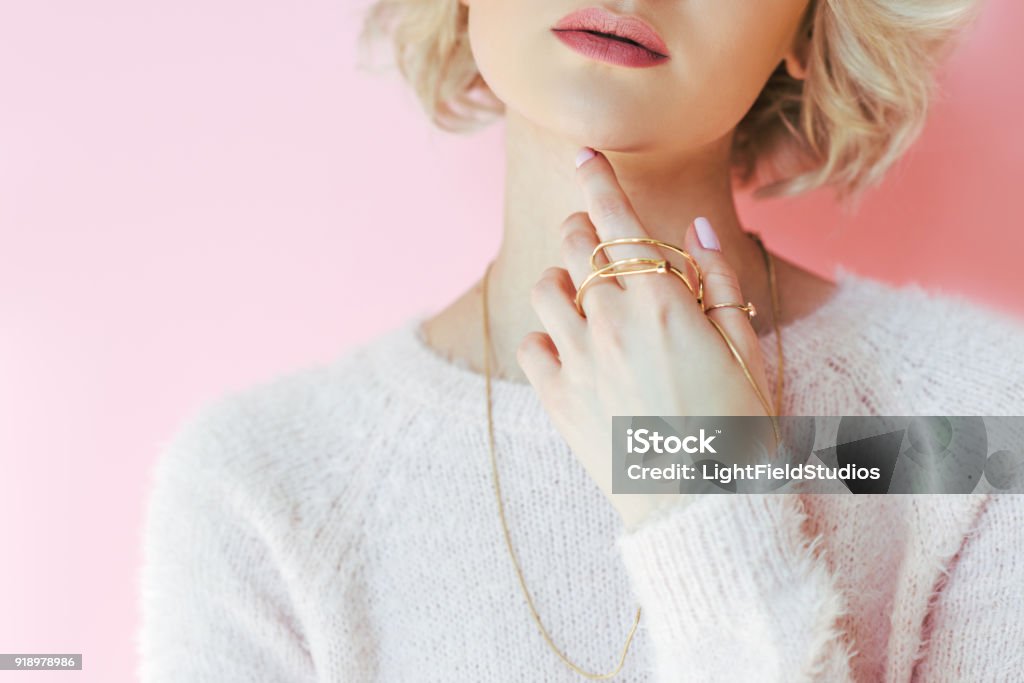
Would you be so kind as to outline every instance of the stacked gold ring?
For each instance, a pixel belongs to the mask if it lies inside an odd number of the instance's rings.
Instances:
[[[743,305],[736,303],[721,303],[705,307],[704,310],[706,312],[714,309],[728,307],[734,307],[744,311],[748,314],[748,319],[751,319],[756,316],[756,309],[751,301]]]
[[[742,356],[722,327],[708,314],[711,310],[729,307],[739,308],[748,314],[748,320],[756,316],[756,309],[751,301],[744,304],[728,302],[706,306],[704,295],[703,273],[692,255],[679,247],[651,237],[629,237],[603,241],[596,245],[590,257],[591,272],[578,287],[575,299],[576,309],[582,317],[587,318],[582,308],[582,298],[586,288],[601,277],[612,277],[648,273],[669,273],[679,278],[694,296],[707,318],[717,330],[740,365],[746,377],[771,420],[777,443],[780,443],[780,432],[777,420],[769,403],[753,378]],[[607,247],[622,244],[649,244],[675,252],[684,258],[692,271],[696,280],[696,287],[685,274],[664,258],[632,257],[612,261],[602,266],[597,263],[597,255]]]
[[[591,272],[579,286],[575,299],[576,307],[581,316],[587,317],[582,308],[582,296],[587,287],[599,277],[616,277],[624,275],[647,273],[670,273],[678,277],[695,297],[705,313],[717,308],[735,307],[747,313],[749,319],[756,316],[756,309],[753,303],[722,303],[706,306],[703,294],[703,274],[698,264],[691,254],[676,246],[654,238],[646,237],[629,237],[604,241],[595,246],[590,257]],[[619,259],[602,266],[597,264],[597,255],[606,247],[622,244],[651,244],[676,252],[684,258],[696,276],[697,284],[696,289],[686,275],[666,260],[646,257],[636,257]]]
[[[575,298],[576,307],[581,316],[587,317],[582,308],[582,296],[587,287],[599,277],[616,277],[622,275],[649,273],[670,273],[678,277],[696,297],[698,303],[703,304],[703,277],[701,269],[692,255],[678,247],[650,237],[629,237],[600,242],[593,251],[590,258],[590,263],[593,270],[581,284]],[[620,244],[650,244],[663,247],[679,254],[686,260],[696,277],[697,283],[695,288],[684,273],[664,259],[638,257],[615,260],[603,266],[597,264],[597,256],[605,247]],[[620,269],[621,265],[629,268]],[[647,267],[631,267],[645,265]]]

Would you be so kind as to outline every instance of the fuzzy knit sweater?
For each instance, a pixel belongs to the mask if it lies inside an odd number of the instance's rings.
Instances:
[[[195,412],[161,450],[149,503],[141,574],[142,626],[137,637],[142,683],[493,681],[580,681],[545,644],[529,612],[505,546],[493,492],[487,441],[484,377],[427,347],[420,333],[424,312],[319,366],[307,367],[218,399]],[[644,611],[618,681],[854,682],[1024,681],[1024,496],[1007,494],[860,496],[834,494],[710,495],[657,513],[629,531],[554,429],[530,384],[494,381],[495,436],[503,493],[512,540],[537,609],[557,645],[576,663],[592,672],[614,669],[638,605]],[[891,286],[839,268],[836,294],[823,307],[783,328],[787,372],[784,412],[795,415],[1024,415],[1024,324],[1005,313],[915,285]],[[769,376],[774,374],[774,337],[761,338]]]

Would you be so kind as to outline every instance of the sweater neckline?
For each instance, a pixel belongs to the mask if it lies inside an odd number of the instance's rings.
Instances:
[[[449,359],[428,344],[421,325],[433,312],[421,310],[408,317],[384,335],[384,344],[371,346],[379,352],[372,359],[376,373],[392,390],[418,405],[418,412],[442,413],[445,418],[478,424],[486,430],[486,378],[463,361]],[[787,369],[793,367],[792,361],[820,348],[819,335],[829,336],[826,322],[843,310],[857,290],[874,281],[838,265],[833,271],[833,279],[837,286],[831,297],[809,314],[781,327]],[[554,429],[532,385],[500,377],[491,377],[494,427],[496,431],[524,432]],[[771,330],[759,338],[769,377],[773,378],[776,366],[775,351],[775,331]]]

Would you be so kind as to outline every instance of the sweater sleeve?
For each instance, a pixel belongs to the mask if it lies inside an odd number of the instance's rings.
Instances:
[[[314,668],[288,586],[261,531],[257,512],[245,512],[239,479],[228,474],[226,453],[241,451],[239,439],[204,413],[186,424],[160,455],[148,504],[143,540],[144,556],[141,578],[142,625],[137,637],[140,679],[143,683],[251,681],[298,682],[315,680]]]
[[[803,681],[852,682],[848,661],[851,655],[837,623],[847,607],[829,569],[817,551],[818,542],[807,537],[803,524],[806,516],[799,494],[707,495],[644,522],[618,537],[617,543],[638,598],[654,650],[656,681],[752,681],[797,683]]]
[[[1024,546],[1024,494],[993,494],[978,522],[933,594],[933,607],[924,624],[922,656],[913,679],[929,683],[968,681],[1012,682],[1020,680],[1024,665],[1024,572],[1021,550]]]

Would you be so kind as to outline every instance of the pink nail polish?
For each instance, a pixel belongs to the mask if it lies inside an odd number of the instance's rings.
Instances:
[[[721,249],[719,241],[709,221],[704,217],[699,217],[694,220],[694,224],[698,239],[703,248],[718,251]]]
[[[582,165],[595,156],[595,151],[588,147],[583,147],[578,152],[575,163],[577,168],[580,168]]]

